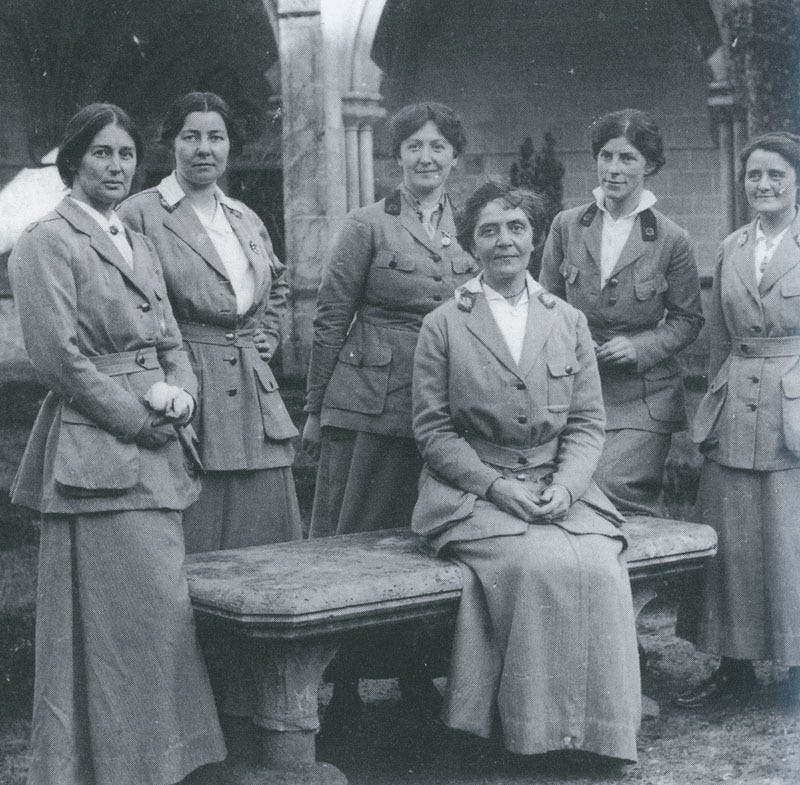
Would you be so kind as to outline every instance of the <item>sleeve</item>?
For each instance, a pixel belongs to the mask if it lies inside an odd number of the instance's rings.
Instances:
[[[552,482],[562,485],[568,489],[574,501],[578,500],[588,489],[602,452],[605,430],[605,417],[599,373],[591,336],[584,313],[576,312],[577,319],[575,324],[576,354],[580,367],[575,376],[567,421],[559,436],[559,445],[557,459],[558,467]]]
[[[723,364],[731,352],[732,340],[723,311],[721,291],[721,277],[725,257],[723,244],[718,251],[713,278],[712,288],[707,313],[707,332],[710,350],[709,355],[708,380],[709,384],[714,380]]]
[[[338,359],[338,354],[344,343],[354,316],[363,299],[366,282],[374,254],[372,226],[351,216],[346,219],[334,242],[318,295],[313,326],[314,331],[309,364],[305,411],[315,414],[321,411],[326,388]]]
[[[280,261],[274,251],[271,239],[266,227],[259,217],[253,212],[248,210],[256,226],[268,258],[272,277],[268,298],[260,326],[269,339],[270,356],[274,354],[280,342],[280,327],[287,311],[289,290],[287,266]]]
[[[455,430],[450,411],[448,381],[449,349],[446,332],[446,323],[440,312],[434,312],[424,319],[415,354],[412,395],[413,431],[420,453],[431,471],[444,481],[458,488],[485,498],[490,485],[501,476],[500,472],[483,463],[473,448]]]
[[[562,219],[563,213],[559,213],[554,219],[545,244],[539,281],[546,290],[562,299],[566,299],[566,287],[565,280],[560,270],[565,254],[562,232]]]
[[[77,297],[72,265],[76,263],[65,240],[46,224],[40,224],[24,234],[17,244],[9,261],[10,280],[20,319],[25,346],[33,368],[44,385],[107,431],[123,441],[133,441],[147,420],[148,413],[144,404],[96,367],[79,348],[77,333]]]
[[[642,372],[676,354],[693,342],[701,330],[703,323],[698,272],[693,252],[686,234],[681,233],[674,242],[666,273],[667,288],[664,318],[653,328],[629,337],[637,352],[637,370]]]
[[[141,202],[141,197],[137,199],[128,198],[117,207],[116,211],[120,219],[128,229],[143,235],[145,234],[144,217],[143,211],[136,206]]]

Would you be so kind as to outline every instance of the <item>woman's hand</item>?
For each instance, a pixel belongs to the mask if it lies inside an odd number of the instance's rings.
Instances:
[[[161,413],[151,412],[136,437],[135,442],[141,446],[152,449],[157,449],[178,438],[174,426],[174,422]]]
[[[306,420],[302,435],[302,447],[314,460],[318,460],[320,453],[321,431],[320,414],[309,414]]]
[[[488,499],[500,509],[529,523],[540,517],[541,506],[537,496],[530,487],[521,481],[505,478],[499,478],[493,482],[488,491]]]
[[[259,328],[254,332],[253,339],[254,344],[262,360],[269,362],[272,358],[274,353],[274,348],[270,337],[264,330]]]
[[[539,495],[540,503],[537,509],[537,522],[551,522],[563,520],[566,516],[572,504],[571,494],[567,488],[559,484],[553,484],[546,487]]]
[[[601,345],[596,349],[596,357],[599,364],[620,365],[635,364],[637,361],[637,355],[635,347],[629,339],[623,336],[616,336]]]

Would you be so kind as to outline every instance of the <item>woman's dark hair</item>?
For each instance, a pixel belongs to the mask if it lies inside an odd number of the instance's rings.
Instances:
[[[768,132],[749,139],[740,153],[740,178],[744,178],[748,158],[755,150],[763,150],[779,154],[794,169],[797,181],[800,186],[800,136],[783,131]]]
[[[429,102],[408,105],[400,109],[389,121],[389,126],[391,137],[392,155],[396,160],[399,156],[401,144],[428,121],[432,121],[446,140],[453,146],[455,156],[459,157],[466,147],[467,141],[463,123],[459,115],[451,108],[440,103]]]
[[[117,125],[130,135],[135,145],[137,167],[143,158],[144,150],[141,138],[133,122],[127,113],[117,105],[106,103],[92,103],[80,109],[67,123],[57,154],[56,165],[60,176],[65,185],[71,187],[78,169],[80,162],[96,135],[109,124]]]
[[[648,113],[635,109],[628,108],[606,114],[594,121],[590,127],[592,156],[596,159],[601,149],[608,141],[620,137],[627,139],[641,154],[646,160],[650,168],[648,175],[654,175],[661,169],[665,162],[663,138],[654,120]]]
[[[236,121],[228,104],[221,97],[214,93],[197,91],[188,93],[175,100],[168,110],[162,122],[160,137],[160,143],[171,150],[174,142],[183,127],[188,115],[194,112],[216,112],[221,116],[225,124],[230,144],[230,154],[233,158],[241,152],[244,142],[243,134]]]
[[[462,248],[470,253],[474,253],[474,234],[481,211],[488,203],[499,200],[510,209],[519,207],[523,210],[533,230],[534,241],[542,236],[546,229],[547,215],[545,200],[538,194],[530,190],[519,188],[498,180],[489,180],[478,187],[467,199],[463,209],[457,216],[457,239]]]

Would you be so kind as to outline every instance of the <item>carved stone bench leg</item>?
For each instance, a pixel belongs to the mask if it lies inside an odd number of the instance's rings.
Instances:
[[[658,591],[649,584],[645,585],[634,585],[632,588],[632,595],[633,607],[636,620],[638,621],[639,615],[646,605],[658,596]],[[642,719],[659,717],[660,712],[660,708],[658,703],[652,698],[642,693]],[[640,644],[640,654],[642,649]]]

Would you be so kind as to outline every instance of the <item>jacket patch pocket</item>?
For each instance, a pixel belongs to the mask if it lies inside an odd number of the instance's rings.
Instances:
[[[405,272],[413,272],[416,268],[417,264],[415,259],[407,256],[402,256],[392,252],[383,251],[378,253],[375,262],[375,266],[382,269],[399,270]]]
[[[727,396],[728,375],[730,364],[726,363],[714,379],[701,401],[691,426],[691,437],[693,442],[701,446],[701,450],[715,446],[718,442],[718,437],[715,433]]]
[[[548,387],[547,410],[553,413],[562,413],[568,411],[571,403],[574,378],[580,367],[576,358],[558,358],[547,360],[548,376]]]
[[[68,405],[63,404],[54,464],[53,476],[63,495],[77,497],[119,495],[136,485],[139,479],[140,460],[138,447],[133,443],[123,442],[98,426],[90,419]]]
[[[281,397],[276,380],[269,366],[263,361],[253,367],[256,383],[256,390],[266,437],[271,440],[283,440],[295,437],[299,433],[293,424]]]
[[[782,404],[783,431],[785,445],[791,452],[800,452],[800,373],[796,370],[781,379],[781,384],[783,393]]]
[[[795,297],[800,296],[800,276],[796,276],[796,275],[781,282],[781,295],[784,297]]]
[[[634,291],[636,299],[640,301],[645,301],[650,299],[663,292],[667,291],[668,285],[665,277],[660,276],[652,279],[634,284]]]
[[[339,353],[338,361],[327,387],[322,406],[367,414],[381,414],[385,406],[392,355],[391,346],[375,346],[368,349],[345,345]]]
[[[671,358],[648,369],[642,373],[645,401],[649,413],[653,420],[669,423],[686,423],[682,381],[679,367],[675,359]]]

